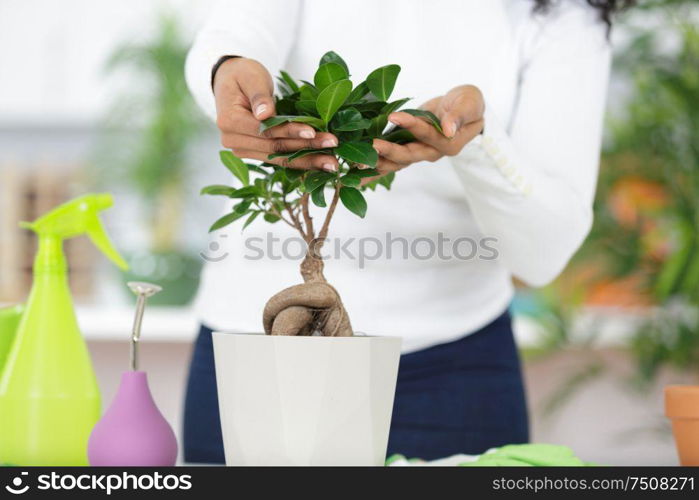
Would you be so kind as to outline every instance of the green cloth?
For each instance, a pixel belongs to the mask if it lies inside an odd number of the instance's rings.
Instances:
[[[508,445],[490,450],[472,460],[468,455],[457,455],[433,462],[426,462],[416,459],[408,459],[404,456],[399,454],[393,455],[387,459],[386,465],[409,465],[413,463],[420,462],[425,465],[433,464],[438,465],[481,466],[578,466],[595,465],[584,462],[575,456],[571,449],[564,446],[548,444],[521,444],[519,445]]]
[[[520,445],[508,445],[491,450],[480,456],[476,461],[461,463],[460,466],[582,466],[589,465],[577,458],[569,447],[547,444],[522,444]]]

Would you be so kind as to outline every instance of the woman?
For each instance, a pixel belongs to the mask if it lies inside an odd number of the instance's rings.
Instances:
[[[452,252],[392,251],[368,261],[341,257],[326,265],[328,278],[340,291],[356,330],[403,337],[404,354],[401,361],[388,453],[432,459],[457,453],[480,453],[493,446],[528,441],[527,412],[519,362],[507,309],[513,295],[512,276],[536,287],[547,283],[560,273],[590,229],[610,58],[607,29],[615,1],[492,0],[410,1],[231,0],[220,2],[195,41],[187,62],[187,79],[197,102],[217,121],[223,145],[241,157],[263,160],[272,152],[334,146],[335,137],[301,124],[287,124],[258,135],[259,121],[275,115],[272,76],[282,68],[298,78],[311,79],[321,54],[332,49],[345,59],[357,82],[376,67],[395,62],[403,67],[393,96],[411,96],[439,116],[446,138],[425,122],[406,113],[394,112],[388,120],[411,131],[419,141],[401,146],[376,139],[380,172],[400,171],[390,192],[368,193],[369,213],[364,221],[345,211],[337,214],[331,230],[341,242],[360,236],[386,241],[476,242],[469,258],[452,244]],[[207,264],[197,305],[202,324],[191,366],[185,414],[185,457],[186,461],[223,462],[210,330],[259,331],[261,306],[279,289],[298,282],[298,261],[273,255],[268,244],[264,258],[252,259],[246,250],[258,235],[263,241],[270,228],[258,223],[245,230],[245,240],[238,229],[216,236],[225,258]],[[334,170],[338,164],[333,156],[315,155],[293,161],[292,168]],[[274,226],[274,236],[282,240],[293,234]]]

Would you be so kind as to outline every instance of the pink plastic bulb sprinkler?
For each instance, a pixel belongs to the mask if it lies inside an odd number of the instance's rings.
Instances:
[[[131,339],[131,371],[123,373],[117,394],[112,403],[100,421],[95,426],[88,442],[88,456],[91,466],[173,466],[176,462],[178,447],[174,432],[155,404],[148,385],[146,372],[138,370],[138,345],[140,338],[141,326],[147,298],[161,291],[160,286],[139,282],[131,282],[127,284],[138,297],[136,314]]]

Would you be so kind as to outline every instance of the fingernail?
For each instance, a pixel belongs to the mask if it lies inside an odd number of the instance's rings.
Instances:
[[[449,136],[450,137],[454,137],[456,134],[458,130],[458,124],[455,122],[453,122],[450,127],[451,132]]]
[[[299,135],[300,135],[301,138],[307,139],[311,139],[315,137],[315,135],[314,131],[308,130],[302,130]]]
[[[358,169],[363,170],[365,170],[371,168],[369,165],[363,164],[357,164]]]
[[[256,107],[255,112],[256,116],[258,116],[258,117],[263,114],[266,110],[267,109],[267,105],[265,104],[261,104]]]
[[[337,141],[334,139],[326,139],[322,141],[321,146],[324,148],[331,148],[337,146]]]
[[[399,126],[401,126],[400,120],[396,118],[391,117],[389,120],[392,124]]]
[[[338,169],[337,168],[334,164],[330,163],[326,163],[322,165],[323,170],[330,172],[334,172]]]

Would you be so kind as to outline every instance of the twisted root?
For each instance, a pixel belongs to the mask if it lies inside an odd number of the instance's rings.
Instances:
[[[353,334],[349,318],[336,289],[324,281],[315,281],[292,286],[283,290],[272,297],[266,304],[263,315],[263,322],[265,333],[269,335],[311,335],[318,331],[325,336],[352,336]]]

